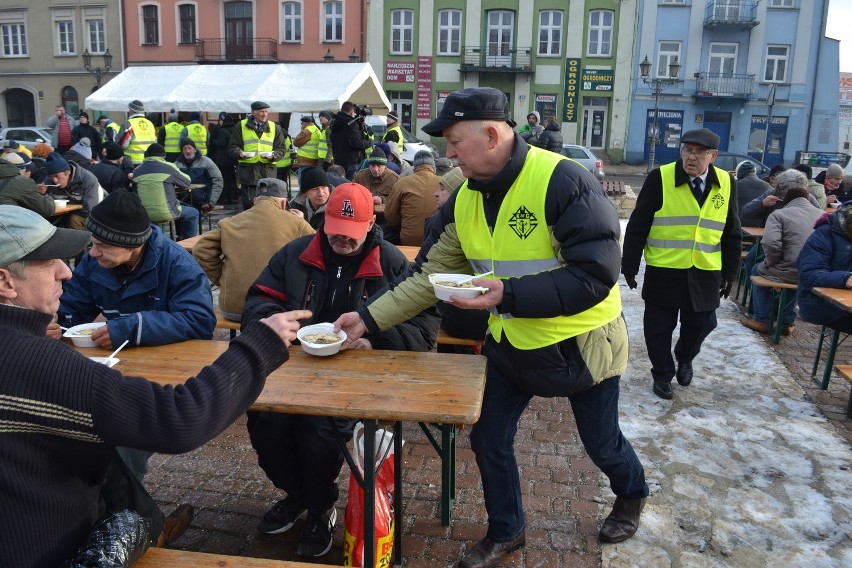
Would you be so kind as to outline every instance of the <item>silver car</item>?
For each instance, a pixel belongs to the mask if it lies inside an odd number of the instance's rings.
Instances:
[[[13,139],[31,151],[38,143],[51,143],[51,133],[52,129],[48,128],[31,126],[23,126],[21,127],[12,127],[0,129],[0,147],[5,140]]]
[[[583,146],[572,144],[563,144],[562,150],[562,154],[581,164],[597,177],[601,182],[605,176],[603,169],[603,162],[589,149]]]

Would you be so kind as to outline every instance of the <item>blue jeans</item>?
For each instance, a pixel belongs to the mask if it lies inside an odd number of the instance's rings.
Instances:
[[[187,205],[181,205],[182,209],[181,216],[174,220],[175,222],[179,240],[189,238],[198,235],[199,217],[199,210]]]
[[[488,536],[496,542],[506,542],[517,536],[525,526],[518,469],[513,445],[520,418],[532,397],[499,372],[494,365],[489,365],[480,419],[471,430],[471,442],[482,479],[485,504],[488,515]],[[581,440],[592,461],[606,474],[615,495],[627,499],[639,499],[647,496],[649,492],[643,468],[630,443],[622,434],[618,421],[619,376],[614,376],[584,391],[568,397],[574,414]]]
[[[760,322],[768,324],[770,320],[770,312],[772,309],[772,294],[770,289],[765,287],[752,286],[752,296],[753,318]],[[781,323],[784,325],[791,325],[795,322],[796,316],[795,308],[797,299],[795,290],[788,290],[786,297],[787,301],[783,309]],[[756,265],[752,270],[751,274],[758,274]]]

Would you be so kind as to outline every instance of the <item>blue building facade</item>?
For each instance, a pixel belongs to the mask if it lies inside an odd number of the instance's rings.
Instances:
[[[648,162],[653,144],[656,165],[676,161],[682,132],[703,126],[721,135],[720,151],[750,155],[770,166],[780,163],[792,166],[799,151],[834,152],[838,143],[839,102],[835,86],[839,79],[838,41],[824,38],[828,0],[709,0],[705,3],[682,0],[645,0],[640,4],[635,67],[625,160],[630,163]],[[640,63],[646,55],[652,66],[645,82],[640,74]]]

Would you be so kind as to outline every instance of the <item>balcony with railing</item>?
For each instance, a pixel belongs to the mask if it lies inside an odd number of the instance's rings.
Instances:
[[[754,0],[710,0],[707,4],[705,10],[705,16],[703,24],[705,28],[710,28],[723,26],[729,29],[742,28],[749,29],[758,25],[757,14],[757,6],[758,2]]]
[[[495,72],[518,73],[532,73],[531,56],[531,48],[527,47],[519,48],[510,48],[506,46],[490,45],[485,47],[464,47],[460,71],[465,72]]]
[[[195,60],[201,64],[230,63],[275,63],[279,62],[277,51],[277,41],[267,38],[208,38],[206,39],[197,39],[195,45]]]
[[[725,74],[717,73],[701,72],[695,74],[696,82],[696,97],[722,97],[748,100],[754,98],[755,82],[755,74]]]

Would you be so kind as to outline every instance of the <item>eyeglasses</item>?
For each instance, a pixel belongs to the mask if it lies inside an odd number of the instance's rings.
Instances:
[[[714,151],[711,149],[683,147],[681,149],[681,155],[686,156],[692,155],[698,157],[712,153]]]

